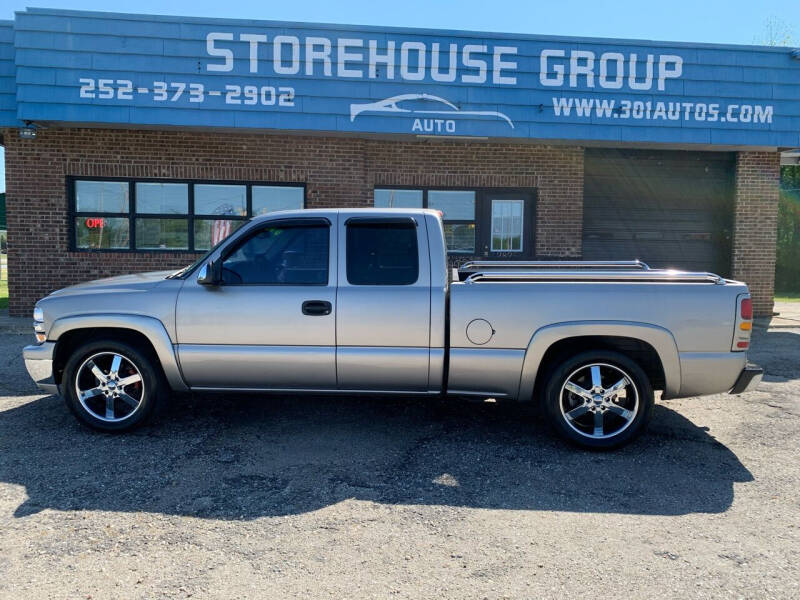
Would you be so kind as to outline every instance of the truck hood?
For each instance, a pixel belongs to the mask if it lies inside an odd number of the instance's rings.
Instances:
[[[91,293],[128,292],[135,292],[148,291],[165,280],[167,276],[175,271],[157,271],[118,276],[89,281],[54,291],[49,296],[61,296]]]

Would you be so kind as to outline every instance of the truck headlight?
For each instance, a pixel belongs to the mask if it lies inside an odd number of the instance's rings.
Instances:
[[[44,317],[43,312],[41,308],[37,306],[34,308],[33,315],[33,324],[37,343],[43,343],[46,339],[46,334],[44,324]]]

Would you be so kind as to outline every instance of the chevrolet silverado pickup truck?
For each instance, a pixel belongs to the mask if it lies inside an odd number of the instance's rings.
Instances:
[[[172,392],[193,391],[368,394],[411,394],[533,402],[561,436],[584,447],[603,449],[624,445],[644,430],[652,414],[655,389],[665,398],[748,391],[761,380],[762,370],[746,362],[753,316],[747,285],[708,273],[652,269],[640,261],[598,262],[472,262],[448,271],[445,234],[439,213],[431,210],[367,209],[282,211],[253,219],[192,265],[177,272],[156,272],[108,278],[58,290],[38,302],[33,312],[36,343],[23,349],[27,369],[42,391],[61,394],[70,410],[84,424],[102,431],[125,431],[143,423]]]

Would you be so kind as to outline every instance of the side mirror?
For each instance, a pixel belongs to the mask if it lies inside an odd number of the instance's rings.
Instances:
[[[219,263],[216,261],[210,261],[202,266],[198,273],[197,280],[199,284],[209,286],[215,286],[221,283],[221,271]]]

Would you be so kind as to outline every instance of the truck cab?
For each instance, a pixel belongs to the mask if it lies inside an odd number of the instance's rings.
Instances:
[[[273,217],[254,222],[235,241],[211,255],[199,277],[186,277],[177,295],[175,329],[179,359],[187,384],[196,390],[205,388],[426,393],[441,392],[444,346],[446,271],[443,259],[432,261],[430,256],[444,257],[438,217],[432,210],[411,214],[385,209],[370,211],[307,211],[303,217]]]

